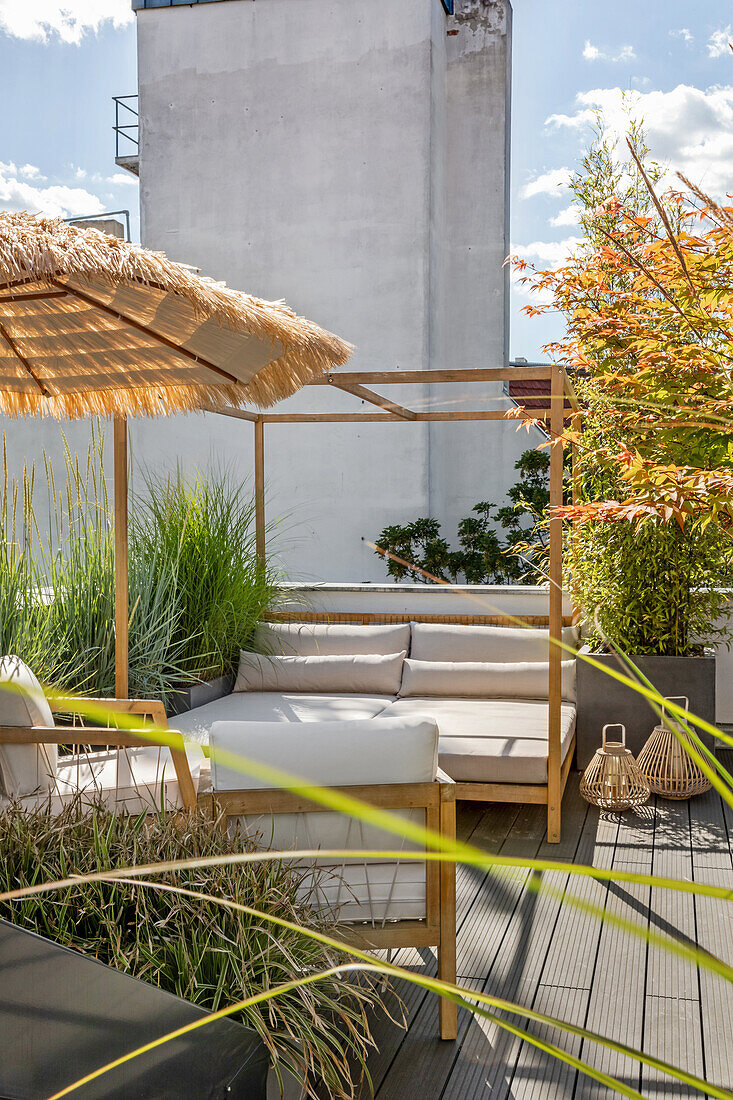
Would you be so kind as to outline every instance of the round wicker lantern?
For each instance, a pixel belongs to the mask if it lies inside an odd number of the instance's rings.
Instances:
[[[642,805],[650,798],[650,788],[633,755],[625,745],[626,731],[622,724],[606,724],[602,731],[602,746],[596,753],[581,779],[580,790],[582,797],[589,803],[602,809],[619,811]],[[606,741],[606,731],[610,728],[621,729],[621,741]]]
[[[685,731],[676,723],[677,734],[670,727],[670,718],[665,725],[665,711],[662,707],[661,723],[655,727],[650,737],[639,755],[638,764],[652,792],[668,799],[683,800],[711,789],[712,785],[709,779],[694,761],[686,750],[683,742],[691,743]],[[667,697],[668,701],[683,700],[686,710],[690,710],[688,697]]]

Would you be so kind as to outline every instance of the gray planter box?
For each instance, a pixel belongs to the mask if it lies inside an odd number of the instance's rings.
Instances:
[[[169,718],[181,714],[227,695],[231,693],[234,683],[235,676],[231,674],[211,681],[194,684],[183,687],[169,700],[166,709]]]
[[[626,726],[626,743],[634,755],[638,755],[659,720],[646,699],[580,658],[577,662],[577,767],[582,771],[587,767],[600,744],[603,724],[620,722]],[[695,657],[643,656],[632,657],[633,661],[659,692],[665,696],[688,695],[691,712],[714,725],[715,719],[715,656]],[[610,654],[593,654],[596,661],[617,671],[623,671],[616,657]],[[711,736],[701,734],[702,739],[711,749],[714,741]]]

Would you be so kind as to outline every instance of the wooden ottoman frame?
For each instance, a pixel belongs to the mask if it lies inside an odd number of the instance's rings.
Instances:
[[[450,860],[426,860],[426,920],[386,920],[376,925],[340,924],[338,935],[362,949],[385,949],[409,947],[437,947],[437,977],[447,982],[456,983],[456,864]],[[446,777],[430,782],[343,786],[331,789],[375,807],[386,810],[425,809],[425,827],[454,843],[456,836],[455,784]],[[292,814],[327,811],[332,808],[314,802],[296,789],[252,789],[246,790],[217,791],[200,795],[198,803],[224,822],[231,816],[287,813]],[[457,1037],[457,1005],[442,996],[439,1000],[439,1025],[441,1039],[452,1040]],[[406,856],[411,862],[420,860],[419,851],[414,857],[411,850]]]

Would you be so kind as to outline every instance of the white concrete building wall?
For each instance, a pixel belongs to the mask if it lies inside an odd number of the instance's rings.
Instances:
[[[349,367],[358,370],[499,366],[506,360],[506,234],[510,9],[505,0],[457,0],[455,19],[447,18],[439,0],[230,0],[220,3],[138,10],[142,242],[263,297],[277,297],[353,342],[357,349]],[[513,463],[528,443],[510,424],[286,425],[266,428],[266,469],[270,516],[287,516],[288,567],[303,578],[359,580],[383,578],[383,566],[362,543],[388,524],[432,513],[444,523],[448,534],[479,499],[500,499],[514,480]],[[242,471],[250,471],[250,427],[203,418],[135,428],[138,453],[165,464],[185,432],[188,464],[235,454]],[[427,407],[444,396],[457,408],[467,390],[393,387],[389,395]],[[288,404],[299,409],[364,407],[356,400],[319,389],[299,395]],[[470,403],[505,408],[500,386],[483,386]]]

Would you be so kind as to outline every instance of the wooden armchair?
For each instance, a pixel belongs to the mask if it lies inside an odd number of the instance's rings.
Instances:
[[[176,800],[186,808],[196,806],[196,783],[181,735],[170,731],[177,744],[155,737],[154,729],[169,731],[168,723],[162,703],[157,700],[83,699],[83,704],[101,707],[109,717],[109,725],[54,725],[53,711],[78,717],[82,701],[57,697],[51,706],[35,676],[18,658],[5,657],[0,660],[0,774],[3,798],[27,804],[51,797],[64,801],[79,791],[91,792],[114,804],[121,789],[127,789],[150,797],[153,803],[159,798],[169,751],[177,783]],[[119,729],[114,724],[114,714],[140,715],[140,729]],[[57,753],[58,745],[76,746],[78,751],[62,756]],[[87,746],[109,746],[103,750],[90,750]]]
[[[418,844],[315,803],[301,790],[269,787],[217,763],[216,747],[289,771],[372,806],[395,813],[454,842],[456,834],[455,782],[437,770],[437,728],[430,720],[405,723],[376,719],[367,721],[312,723],[221,722],[211,730],[212,792],[200,795],[199,801],[230,827],[232,838],[241,827],[275,850],[403,850],[400,860],[389,857],[316,860],[311,890],[306,887],[309,903],[338,915],[341,938],[364,950],[415,947],[437,947],[437,977],[449,982],[456,981],[456,886],[454,861],[426,861]],[[456,1004],[440,997],[439,1006],[440,1035],[444,1040],[457,1038]]]

